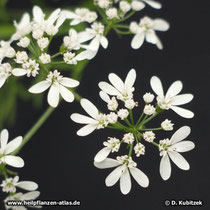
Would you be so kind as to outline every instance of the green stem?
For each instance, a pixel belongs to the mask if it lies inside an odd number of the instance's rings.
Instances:
[[[128,19],[135,14],[135,11],[131,11],[130,13],[123,18],[118,21],[117,23],[123,22],[124,21]]]
[[[134,125],[134,121],[132,109],[129,109],[129,112],[132,125]]]
[[[54,110],[54,108],[50,107],[48,107],[48,108],[39,119],[28,132],[24,137],[22,142],[18,149],[17,149],[11,154],[14,155],[15,155],[19,153],[22,148],[31,138],[43,124],[48,118]]]
[[[137,127],[138,125],[141,121],[144,115],[144,112],[142,112],[142,113],[136,124]]]
[[[59,52],[51,56],[51,60],[52,59],[62,54]]]
[[[157,116],[159,113],[157,111],[156,113],[147,119],[143,121],[140,125],[141,126],[145,125],[147,123]]]
[[[158,127],[160,128],[154,128],[148,129],[150,128],[144,129],[138,129],[141,131],[155,131],[162,130],[162,127]]]
[[[159,148],[159,144],[155,143],[156,142],[151,142],[153,145]]]
[[[133,144],[134,143],[130,144],[130,147],[128,157],[131,157],[133,148]]]
[[[133,34],[129,31],[122,31],[116,28],[113,29],[117,32],[115,33],[127,35],[128,34]]]
[[[127,25],[120,24],[116,24],[115,27],[117,28],[121,28],[128,29],[131,28]]]
[[[128,119],[126,117],[124,120],[129,127],[133,127],[132,126]]]

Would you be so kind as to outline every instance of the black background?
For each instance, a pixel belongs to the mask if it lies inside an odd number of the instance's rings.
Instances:
[[[90,63],[86,69],[79,89],[79,93],[90,100],[99,108],[106,111],[106,107],[98,95],[98,82],[106,80],[109,73],[114,72],[124,79],[129,69],[135,68],[137,72],[135,99],[140,102],[140,110],[143,93],[151,91],[149,83],[151,76],[156,75],[160,77],[166,90],[173,81],[180,80],[185,84],[182,93],[193,93],[195,97],[191,103],[184,106],[195,112],[195,117],[191,119],[185,119],[180,117],[172,111],[167,112],[154,122],[154,126],[166,118],[171,119],[175,124],[175,130],[184,125],[188,125],[193,129],[188,139],[194,141],[196,146],[194,150],[183,155],[189,162],[191,167],[190,171],[182,171],[172,163],[172,177],[167,181],[163,181],[159,174],[159,166],[160,158],[158,150],[150,145],[146,145],[146,155],[137,160],[139,168],[147,174],[150,180],[150,186],[146,189],[142,188],[132,179],[132,191],[126,197],[120,193],[119,182],[111,188],[106,187],[104,183],[105,178],[113,169],[99,170],[93,166],[93,159],[95,155],[102,147],[102,143],[109,136],[122,137],[122,132],[111,132],[106,129],[97,131],[86,137],[77,137],[76,132],[81,126],[72,122],[69,118],[70,114],[76,112],[85,113],[77,101],[72,104],[62,103],[21,152],[20,156],[25,160],[25,168],[18,170],[21,180],[32,180],[38,183],[41,193],[40,200],[81,200],[81,206],[73,207],[54,207],[54,209],[98,209],[105,210],[172,209],[209,209],[210,166],[209,161],[209,116],[210,58],[210,2],[206,0],[199,1],[191,0],[175,0],[161,1],[164,7],[160,10],[153,9],[148,6],[143,12],[139,12],[132,20],[137,20],[145,14],[153,18],[161,17],[169,21],[171,26],[168,32],[158,33],[164,45],[164,50],[160,51],[153,45],[146,43],[138,50],[134,50],[129,46],[133,36],[126,36],[120,39],[113,32],[108,35],[109,45],[107,51],[101,48],[97,56]],[[31,108],[31,103],[25,104],[20,103],[17,122],[15,128],[10,128],[11,138],[20,135],[24,135],[44,110],[37,112]],[[166,207],[163,202],[167,199],[187,199],[203,201],[203,207]],[[163,139],[171,136],[173,132],[157,133],[157,139]],[[63,2],[60,6],[66,5],[67,1]],[[42,209],[49,209],[49,206]],[[13,0],[11,6],[15,1]]]

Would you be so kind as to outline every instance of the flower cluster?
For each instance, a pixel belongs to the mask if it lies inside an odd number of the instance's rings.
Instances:
[[[158,144],[155,140],[158,139],[156,131],[160,130],[171,131],[174,125],[171,120],[165,119],[158,128],[149,128],[145,126],[154,118],[165,111],[171,109],[181,116],[187,118],[192,118],[194,114],[190,111],[177,106],[190,102],[193,98],[193,94],[186,94],[178,95],[182,88],[182,83],[179,81],[173,82],[165,95],[159,78],[155,76],[150,79],[151,87],[157,95],[155,103],[153,104],[155,97],[152,93],[149,92],[143,95],[143,100],[145,103],[142,113],[136,123],[136,117],[133,112],[135,108],[139,109],[138,104],[134,99],[134,85],[136,78],[136,72],[133,68],[128,73],[124,82],[114,73],[109,74],[108,78],[110,83],[103,81],[99,83],[99,87],[101,90],[99,95],[103,101],[107,103],[107,107],[110,112],[111,113],[105,114],[99,111],[88,99],[81,99],[81,107],[92,117],[88,117],[77,113],[72,114],[71,118],[75,123],[87,124],[76,133],[80,136],[85,136],[91,133],[95,130],[107,127],[111,129],[120,130],[125,133],[119,138],[113,137],[109,137],[107,141],[103,143],[104,147],[97,153],[94,159],[94,165],[99,169],[105,168],[118,167],[106,178],[105,182],[106,186],[113,186],[120,178],[120,188],[122,193],[125,194],[129,193],[131,189],[131,184],[130,173],[138,184],[143,187],[148,187],[149,183],[149,179],[141,170],[137,168],[137,163],[133,161],[133,150],[137,158],[145,154],[146,148],[146,144],[151,144],[157,147],[161,157],[160,166],[160,174],[163,179],[166,180],[171,176],[171,167],[169,157],[180,169],[187,170],[189,169],[189,164],[179,152],[184,152],[192,150],[194,147],[194,143],[190,141],[183,141],[190,133],[190,129],[188,126],[184,126],[177,130],[172,136],[170,140],[168,139],[160,140]],[[129,150],[127,155],[117,156],[116,159],[109,158],[110,153],[115,153],[119,152],[121,147],[125,147]]]
[[[8,174],[13,174],[13,172],[8,169],[7,169],[6,165],[8,165],[17,168],[21,168],[24,166],[24,162],[22,158],[18,156],[13,155],[13,152],[17,149],[18,149],[22,142],[22,138],[23,137],[19,136],[12,140],[8,143],[9,134],[7,130],[5,129],[1,131],[0,136],[0,173],[4,175],[5,178],[0,185],[2,189],[2,191],[9,194],[5,200],[5,203],[6,209],[18,209],[16,210],[23,208],[20,206],[7,206],[7,201],[12,201],[16,200],[19,201],[36,199],[39,196],[40,192],[34,190],[37,190],[38,186],[35,182],[27,181],[19,181],[19,176],[12,177],[8,177]],[[16,191],[16,187],[20,188],[24,190],[31,191],[25,194],[21,193],[17,193]]]

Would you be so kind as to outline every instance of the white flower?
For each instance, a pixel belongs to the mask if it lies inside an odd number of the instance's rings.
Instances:
[[[5,63],[1,64],[0,62],[0,88],[3,86],[9,76],[11,75],[12,69],[11,65],[9,63]]]
[[[12,70],[12,74],[18,77],[18,76],[22,76],[27,75],[27,77],[32,77],[30,76],[36,77],[39,72],[37,71],[41,70],[39,68],[39,64],[35,62],[37,61],[30,59],[29,60],[22,64],[22,68],[16,68]]]
[[[110,100],[110,97],[105,93],[106,92],[100,91],[99,96],[100,94],[101,99],[107,103],[107,106],[110,111],[114,111],[117,110],[118,106],[118,103],[115,97],[112,97]]]
[[[178,95],[181,91],[183,87],[183,85],[181,81],[176,81],[173,83],[172,83],[167,92],[165,96],[164,94],[163,87],[161,82],[159,78],[155,76],[154,75],[151,79],[150,83],[153,90],[157,95],[158,106],[162,109],[166,110],[171,109],[177,113],[179,115],[185,118],[192,118],[194,115],[194,113],[186,109],[178,107],[178,105],[182,105],[187,103],[191,101],[193,99],[193,95],[191,94],[186,94]]]
[[[189,170],[190,168],[189,164],[179,152],[186,152],[192,150],[195,146],[193,142],[189,141],[183,141],[190,133],[191,132],[190,127],[186,126],[183,126],[174,133],[170,140],[168,139],[160,141],[159,146],[160,152],[160,156],[161,154],[162,158],[160,162],[160,174],[164,181],[165,180],[169,179],[171,175],[171,166],[169,158],[181,169],[184,170]]]
[[[75,65],[77,64],[77,57],[76,59],[75,53],[69,52],[67,52],[63,54],[63,58],[65,62],[65,63]]]
[[[106,10],[106,14],[108,19],[120,18],[118,16],[118,12],[117,8],[113,7],[114,8],[110,8]]]
[[[42,63],[43,64],[47,64],[51,62],[51,56],[50,55],[46,53],[42,53],[40,57],[39,58]]]
[[[18,187],[25,190],[32,191],[36,190],[38,187],[38,185],[34,182],[28,181],[24,181],[18,182],[19,180],[19,176],[15,176],[14,178],[8,178],[4,180],[3,181],[1,185],[0,186],[2,187],[2,191],[7,193],[10,192],[14,192],[12,193],[16,192],[16,187]]]
[[[154,99],[155,96],[154,95],[150,93],[147,93],[143,95],[143,100],[144,98],[145,103],[151,103]]]
[[[162,6],[161,3],[158,2],[153,0],[137,0],[139,1],[140,1],[140,3],[144,4],[145,3],[152,7],[156,9],[161,9]],[[136,1],[136,0],[133,0],[135,1]]]
[[[136,168],[136,164],[132,159],[131,157],[128,158],[127,154],[126,156],[118,157],[117,160],[109,158],[106,158],[104,161],[100,162],[94,162],[94,164],[97,168],[102,169],[116,167],[117,165],[117,168],[111,172],[108,176],[105,181],[106,186],[110,187],[117,183],[117,182],[120,178],[120,189],[123,194],[127,194],[130,192],[131,188],[131,182],[130,173],[139,185],[143,187],[148,187],[149,183],[149,179],[148,178],[140,169]]]
[[[99,85],[100,89],[106,93],[110,95],[117,96],[117,98],[123,101],[134,98],[133,97],[133,92],[135,89],[133,86],[135,82],[136,78],[136,71],[133,69],[131,69],[128,73],[124,83],[116,74],[113,73],[109,74],[108,78],[112,85],[106,82],[100,82]]]
[[[133,134],[131,133],[126,133],[128,134],[124,134],[123,138],[123,142],[128,144],[132,144],[133,143],[135,139]]]
[[[141,156],[139,155],[144,155],[145,153],[145,146],[143,144],[139,143],[135,145],[134,150],[137,157]]]
[[[0,61],[2,61],[5,57],[8,58],[12,58],[14,57],[16,53],[14,49],[14,47],[13,49],[10,45],[10,42],[2,41],[0,41]]]
[[[145,17],[141,19],[139,24],[136,23],[138,22],[132,22],[130,25],[130,31],[135,34],[134,38],[132,39],[131,46],[133,49],[137,49],[141,47],[145,39],[146,39],[147,42],[154,44],[160,49],[163,49],[162,43],[156,34],[155,31],[167,31],[169,28],[169,23],[162,19],[154,19],[154,20],[148,17]]]
[[[21,38],[17,44],[19,47],[27,48],[28,47],[30,43],[30,39],[26,37],[22,37],[24,38]]]
[[[109,112],[111,113],[106,116],[107,118],[108,123],[112,124],[116,123],[118,119],[118,115],[116,113],[112,112]]]
[[[152,131],[147,131],[143,133],[143,137],[145,141],[150,142],[150,143],[153,142],[156,137],[155,138],[155,133]]]
[[[105,147],[98,152],[94,158],[95,163],[96,162],[100,162],[105,160],[112,151],[112,153],[114,152],[118,152],[120,147],[120,140],[114,137],[115,138],[109,137],[107,141],[103,143]]]
[[[49,43],[49,39],[47,37],[43,37],[39,39],[38,38],[37,43],[41,50],[42,51],[47,47]]]
[[[151,115],[155,114],[156,110],[156,109],[153,105],[149,104],[147,105],[145,105],[144,109],[144,113],[147,115]]]
[[[16,63],[21,64],[22,64],[28,60],[28,56],[26,52],[27,51],[18,51],[16,54],[16,59],[14,59]]]
[[[9,201],[28,201],[35,200],[39,197],[40,193],[39,191],[31,191],[33,192],[24,193],[26,194],[21,193],[17,193],[13,195],[8,196],[4,201],[6,209],[19,210],[26,210],[28,209],[23,206],[8,206],[6,203]],[[36,208],[39,208],[39,206],[36,206]],[[30,207],[32,207],[31,205]]]
[[[135,0],[131,2],[131,6],[132,10],[137,11],[138,11],[142,10],[145,6],[146,5],[142,2],[140,2],[136,0]]]
[[[86,112],[88,114],[92,117],[91,118],[77,113],[72,114],[70,117],[74,122],[81,124],[88,124],[77,131],[77,135],[81,136],[85,136],[88,135],[94,131],[94,130],[103,128],[107,126],[108,124],[108,122],[105,114],[99,113],[98,109],[88,100],[86,99],[82,99],[80,102],[80,103],[82,107]]]
[[[131,8],[131,5],[126,1],[121,1],[119,5],[121,10],[122,10],[123,13],[127,13]]]
[[[100,45],[105,49],[108,47],[108,41],[106,37],[104,35],[104,30],[105,28],[103,24],[94,22],[91,26],[91,28],[86,28],[86,31],[82,32],[80,32],[80,36],[81,42],[85,42],[91,40],[91,42],[87,45],[83,45],[81,46],[85,49],[87,49],[81,53],[80,54],[84,60],[84,57],[89,60],[90,60],[95,57],[99,49]]]
[[[139,104],[132,99],[129,99],[125,101],[125,107],[129,109],[133,109],[135,106],[139,106],[137,105]]]
[[[81,37],[83,33],[77,33],[74,29],[70,29],[69,32],[69,36],[65,36],[63,39],[64,45],[69,51],[74,50],[79,50],[81,46],[81,43],[85,41],[82,40],[83,37]]]
[[[120,119],[123,120],[128,117],[129,113],[127,109],[121,109],[117,112],[118,116],[118,117],[122,118]]]
[[[73,102],[74,98],[74,96],[72,92],[68,89],[66,88],[73,88],[78,86],[79,84],[79,82],[73,79],[61,76],[60,74],[61,73],[56,70],[52,71],[48,74],[47,79],[36,84],[29,89],[29,92],[34,93],[34,94],[41,93],[50,88],[48,94],[47,98],[49,105],[55,108],[58,105],[59,101],[59,95],[61,95],[63,99],[67,102]]]
[[[11,41],[18,40],[30,33],[32,29],[30,19],[30,17],[28,13],[24,13],[19,23],[18,24],[15,20],[14,23],[14,25],[16,29],[15,35],[14,33],[12,36]]]
[[[167,119],[161,123],[161,128],[162,126],[163,130],[169,131],[173,130],[173,128],[174,124],[170,122],[172,121]]]
[[[68,19],[73,19],[70,24],[71,25],[76,25],[82,22],[86,22],[90,23],[94,22],[97,18],[97,16],[96,12],[92,12],[90,11],[86,8],[77,8],[75,11],[75,12],[68,11],[66,16],[67,16]]]
[[[98,0],[98,2],[97,2],[99,7],[105,9],[109,6],[110,2],[110,0]]]
[[[0,136],[0,164],[4,163],[11,166],[15,167],[20,168],[24,166],[24,162],[23,159],[17,156],[11,155],[10,154],[14,151],[21,145],[22,141],[22,137],[20,136],[17,137],[8,143],[9,134],[7,130],[5,129],[1,131]]]
[[[56,34],[58,32],[59,28],[63,23],[66,19],[66,12],[61,12],[61,10],[59,9],[54,10],[48,18],[49,19],[45,20],[45,15],[39,6],[34,6],[33,9],[33,17],[34,17],[32,29],[33,30],[32,33],[33,38],[38,39],[42,38],[42,37],[45,31],[48,35],[52,36]]]

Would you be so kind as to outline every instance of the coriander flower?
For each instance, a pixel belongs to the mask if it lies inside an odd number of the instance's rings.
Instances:
[[[11,74],[12,72],[12,68],[10,64],[8,63],[3,63],[2,65],[0,61],[0,88],[3,86],[7,79]]]
[[[63,58],[65,63],[73,65],[76,65],[77,63],[77,56],[76,58],[75,53],[69,52],[67,52],[63,54]]]
[[[115,124],[116,123],[118,119],[118,115],[116,113],[112,112],[109,113],[111,114],[107,114],[106,117],[108,123],[111,124]]]
[[[145,93],[143,96],[143,98],[145,102],[145,103],[149,103],[153,102],[155,96],[153,94],[149,93]]]
[[[7,178],[4,180],[3,181],[1,185],[0,186],[2,187],[2,191],[7,193],[10,192],[14,192],[12,193],[16,192],[16,187],[18,187],[25,190],[32,191],[36,190],[38,187],[38,186],[35,182],[29,181],[22,181],[18,182],[19,180],[19,176],[15,176],[14,178]]]
[[[8,58],[12,58],[14,57],[16,53],[13,47],[10,46],[11,42],[7,41],[0,41],[0,63],[5,57]]]
[[[106,187],[110,187],[117,183],[117,182],[120,178],[120,189],[123,194],[127,194],[130,192],[131,188],[131,179],[130,174],[131,174],[138,184],[143,187],[148,187],[149,183],[149,179],[148,178],[140,169],[136,168],[137,164],[132,160],[132,158],[125,155],[126,156],[117,157],[117,160],[109,158],[106,158],[104,161],[100,162],[94,162],[94,164],[97,168],[102,169],[116,167],[117,165],[117,168],[110,173],[107,177],[105,181]]]
[[[132,10],[136,11],[140,11],[140,10],[144,9],[145,5],[144,3],[137,0],[133,0],[131,3],[131,6]]]
[[[41,93],[50,88],[48,94],[48,98],[47,98],[49,105],[55,108],[58,105],[59,101],[59,95],[61,95],[63,99],[67,102],[73,102],[74,98],[74,97],[73,93],[69,90],[66,88],[73,88],[78,86],[79,84],[79,82],[73,79],[61,76],[60,74],[61,73],[56,70],[52,71],[48,74],[47,79],[36,84],[29,89],[29,92],[34,93],[34,94]]]
[[[26,37],[22,37],[24,38],[21,38],[17,44],[19,47],[26,48],[28,47],[30,43],[30,39]]]
[[[47,64],[51,62],[51,56],[50,55],[46,53],[42,53],[40,57],[39,55],[39,60],[40,60],[42,64]]]
[[[121,109],[117,112],[119,119],[120,117],[122,121],[123,120],[127,118],[129,114],[129,111],[126,109]]]
[[[117,98],[123,101],[134,98],[133,97],[133,92],[135,89],[133,86],[135,82],[136,78],[136,71],[133,69],[131,69],[128,73],[124,83],[116,74],[113,73],[109,74],[108,78],[112,85],[106,82],[100,82],[99,85],[100,89],[106,93],[110,95],[117,96]]]
[[[27,208],[23,206],[8,206],[7,203],[9,201],[28,201],[35,200],[39,197],[40,193],[39,191],[31,191],[33,192],[24,193],[26,194],[21,193],[17,193],[13,195],[9,195],[4,201],[6,209],[19,210],[27,210]],[[40,208],[40,206],[36,206],[36,208]],[[29,206],[32,207],[34,206]]]
[[[118,20],[119,16],[118,18],[118,12],[117,8],[113,7],[112,8],[108,8],[106,11],[106,14],[108,19],[112,19],[117,18]]]
[[[162,156],[160,163],[160,174],[164,181],[165,180],[169,179],[171,175],[171,166],[169,158],[181,169],[184,170],[189,170],[190,168],[189,164],[179,152],[186,152],[192,150],[195,146],[193,142],[191,141],[183,141],[190,133],[191,132],[190,127],[186,126],[183,126],[175,132],[172,136],[170,140],[169,139],[161,140],[159,143],[160,156]]]
[[[28,60],[28,56],[26,52],[27,51],[18,51],[16,54],[16,59],[13,60],[18,64],[22,64]]]
[[[179,115],[185,118],[192,118],[194,115],[194,113],[186,109],[177,106],[182,105],[183,105],[189,102],[193,99],[193,95],[191,94],[186,94],[178,95],[181,91],[183,87],[183,85],[181,81],[176,81],[173,83],[171,85],[166,93],[166,95],[164,95],[163,87],[161,82],[159,78],[155,76],[154,75],[151,79],[150,83],[153,90],[157,95],[157,99],[158,105],[161,109],[166,110],[172,109],[175,112]]]
[[[118,152],[120,147],[120,140],[114,137],[115,138],[109,137],[107,141],[105,142],[103,142],[103,144],[105,147],[99,151],[96,155],[94,159],[95,162],[101,162],[105,160],[112,151],[112,153],[114,152]]]
[[[131,46],[133,49],[137,49],[141,47],[145,39],[146,39],[147,42],[154,44],[160,49],[163,49],[162,43],[156,34],[155,31],[167,31],[169,28],[169,23],[162,19],[154,19],[154,20],[148,17],[145,17],[141,19],[139,24],[136,22],[131,22],[130,27],[130,31],[134,34],[135,34],[134,38],[132,39]]]
[[[74,122],[81,124],[88,124],[77,131],[77,135],[81,136],[85,136],[88,135],[97,129],[101,129],[107,126],[108,124],[107,117],[105,114],[99,113],[98,109],[96,108],[94,104],[93,104],[88,100],[83,98],[80,102],[80,103],[82,107],[86,112],[86,113],[90,115],[92,117],[88,117],[77,113],[72,114],[70,117]]]
[[[137,143],[134,148],[135,153],[138,158],[140,155],[144,155],[145,153],[145,146],[142,144],[141,143]]]
[[[153,142],[156,137],[155,138],[155,133],[152,131],[147,131],[143,133],[143,136],[144,140],[150,143]]]
[[[133,134],[131,133],[126,133],[125,135],[124,133],[123,141],[124,143],[131,144],[133,143],[135,139]]]
[[[147,105],[145,105],[144,109],[144,113],[147,115],[151,115],[155,114],[156,110],[156,109],[153,105],[149,104]]]
[[[127,1],[121,1],[119,5],[121,10],[123,13],[127,13],[131,8],[130,2],[129,4]]]
[[[163,130],[168,131],[174,130],[173,129],[174,124],[170,122],[172,121],[167,119],[161,123],[161,128],[162,126]]]
[[[108,7],[110,4],[111,3],[110,0],[98,0],[97,3],[99,7],[104,9],[108,8]]]
[[[15,167],[20,168],[24,166],[24,162],[23,159],[17,156],[11,155],[9,155],[13,152],[21,145],[22,141],[22,136],[19,136],[14,139],[8,143],[9,134],[7,130],[5,129],[1,131],[0,136],[0,164],[6,164]]]

